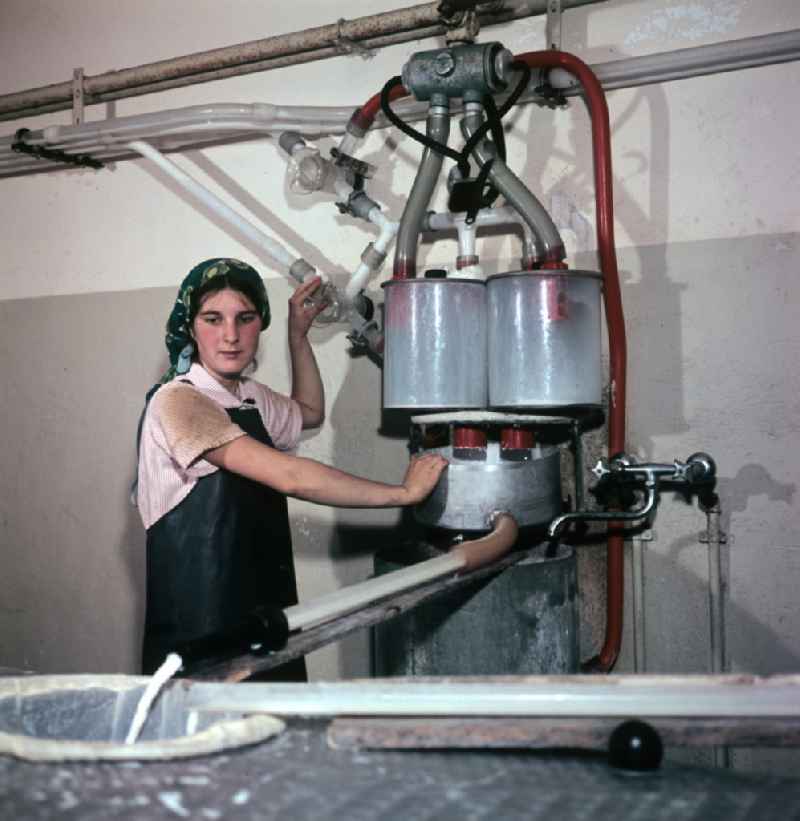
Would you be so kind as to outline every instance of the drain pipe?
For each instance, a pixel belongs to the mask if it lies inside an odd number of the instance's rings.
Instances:
[[[402,216],[397,238],[393,275],[394,279],[414,278],[416,274],[417,247],[423,221],[443,164],[443,156],[430,148],[426,147]],[[449,108],[445,100],[445,104],[431,104],[427,118],[426,131],[428,137],[442,144],[446,144],[449,135],[450,123]]]
[[[590,68],[578,58],[565,52],[551,51],[525,53],[517,57],[533,69],[564,69],[577,78],[583,88],[585,99],[591,118],[596,207],[598,250],[603,281],[603,292],[609,347],[609,400],[608,451],[610,456],[625,451],[627,345],[618,269],[615,250],[609,114],[602,86]],[[613,668],[621,648],[624,583],[623,536],[611,521],[609,528],[607,559],[607,612],[605,640],[600,653],[583,666],[588,671],[607,672]]]
[[[209,208],[218,216],[253,242],[274,264],[280,272],[300,282],[307,276],[316,274],[315,269],[303,259],[293,257],[284,246],[272,239],[226,204],[212,192],[194,179],[151,145],[144,141],[139,140],[130,142],[126,146],[152,162],[185,190]]]
[[[707,505],[700,504],[705,508],[707,520],[706,532],[701,534],[700,541],[706,543],[708,548],[708,579],[710,663],[712,674],[722,674],[727,666],[725,612],[724,606],[725,588],[721,558],[721,546],[727,542],[726,536],[721,527],[721,510],[718,497],[714,493]],[[721,768],[730,768],[732,763],[730,749],[724,746],[714,746],[713,751],[714,765]]]

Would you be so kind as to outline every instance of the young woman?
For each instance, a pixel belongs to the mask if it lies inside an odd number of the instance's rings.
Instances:
[[[315,305],[312,297],[319,284],[318,277],[298,287],[289,302],[289,345],[292,368],[292,396],[282,395],[243,374],[255,360],[260,334],[270,323],[269,305],[262,279],[251,266],[234,259],[210,259],[195,266],[183,282],[168,322],[166,340],[172,366],[149,396],[140,431],[137,502],[147,533],[147,602],[142,671],[151,673],[174,647],[237,628],[258,605],[286,607],[297,603],[286,495],[333,506],[382,507],[410,505],[424,499],[434,487],[446,463],[438,456],[412,460],[401,485],[374,482],[286,452],[296,446],[302,429],[319,426],[324,418],[324,394],[317,365],[307,335],[313,319],[323,306]],[[302,659],[276,670],[273,679],[305,680],[305,666]]]

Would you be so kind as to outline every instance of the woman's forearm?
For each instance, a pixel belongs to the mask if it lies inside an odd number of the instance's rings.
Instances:
[[[244,436],[206,453],[203,457],[213,464],[271,487],[286,495],[318,503],[342,507],[388,507],[409,505],[420,501],[430,493],[446,463],[439,457],[429,457],[413,462],[406,473],[403,484],[397,485],[376,482],[349,474],[316,461],[283,453],[260,443],[248,436]]]

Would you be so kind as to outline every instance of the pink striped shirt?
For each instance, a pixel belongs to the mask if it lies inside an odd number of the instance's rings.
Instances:
[[[180,380],[188,380],[194,389],[224,409],[256,407],[276,449],[287,450],[297,446],[302,428],[302,418],[299,406],[295,401],[252,379],[242,378],[238,397],[221,385],[196,362],[190,370],[159,389],[149,404],[143,423],[139,451],[137,505],[146,530],[179,504],[191,491],[199,479],[219,469],[201,456],[204,452],[223,445],[245,434],[234,422],[223,423],[210,434],[206,431],[194,438],[192,432],[176,439],[173,425],[165,424],[164,407],[170,391],[186,389]]]

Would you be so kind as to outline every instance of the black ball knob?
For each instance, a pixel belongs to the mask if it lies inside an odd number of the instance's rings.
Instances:
[[[621,723],[611,734],[609,742],[609,762],[612,766],[624,769],[638,771],[656,770],[660,765],[663,757],[663,744],[657,731],[648,723],[638,720],[631,720]]]
[[[284,611],[280,608],[275,606],[260,605],[252,611],[250,619],[250,631],[248,637],[251,644],[261,644],[259,651],[263,653],[284,648],[287,643],[289,635],[289,627],[287,618]]]

